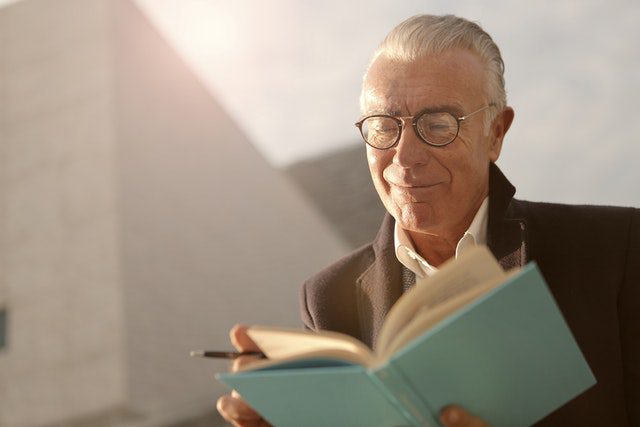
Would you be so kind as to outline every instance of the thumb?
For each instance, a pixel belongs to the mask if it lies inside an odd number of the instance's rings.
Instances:
[[[248,327],[245,325],[237,324],[230,330],[230,339],[235,348],[239,351],[260,351],[259,347],[255,343],[248,335],[247,332]]]
[[[441,421],[445,427],[489,427],[488,424],[479,418],[469,413],[459,406],[455,405],[450,405],[441,411],[440,418]]]

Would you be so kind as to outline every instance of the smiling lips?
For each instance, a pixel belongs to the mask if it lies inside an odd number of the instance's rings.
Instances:
[[[434,191],[441,189],[445,183],[441,174],[431,171],[427,174],[425,170],[419,171],[408,169],[399,169],[390,167],[383,171],[383,179],[390,188],[390,195],[398,202],[417,202],[433,200],[434,195]]]
[[[392,187],[395,187],[399,189],[404,190],[420,189],[431,188],[443,184],[442,180],[435,177],[426,180],[423,178],[422,180],[414,179],[410,176],[395,176],[392,174],[383,174],[383,177],[388,184]]]
[[[399,185],[389,182],[390,188],[391,197],[397,202],[401,202],[410,203],[408,202],[416,203],[428,201],[433,199],[434,191],[440,189],[442,183],[438,183],[426,185],[416,186]]]
[[[443,183],[440,182],[435,183],[431,184],[417,185],[406,184],[404,183],[400,184],[387,181],[388,182],[390,186],[398,188],[405,190],[420,189],[434,187]]]

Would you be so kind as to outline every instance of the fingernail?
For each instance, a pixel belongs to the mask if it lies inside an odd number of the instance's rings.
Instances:
[[[450,423],[456,423],[460,420],[461,416],[460,411],[456,409],[451,409],[447,414],[447,421]]]
[[[225,396],[223,396],[219,398],[216,403],[216,408],[221,412],[225,412],[228,404],[227,397]]]

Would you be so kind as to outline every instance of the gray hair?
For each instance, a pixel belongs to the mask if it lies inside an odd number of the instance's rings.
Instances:
[[[490,36],[477,23],[452,15],[416,15],[402,22],[389,33],[375,52],[369,66],[380,56],[402,62],[412,62],[426,55],[437,54],[456,48],[467,49],[477,54],[486,65],[487,75],[487,86],[486,90],[487,102],[497,105],[490,113],[485,115],[485,128],[487,132],[491,122],[499,112],[503,110],[506,105],[506,94],[504,78],[504,63],[499,49]],[[363,99],[361,94],[361,106],[363,106]],[[364,77],[366,79],[368,69]]]

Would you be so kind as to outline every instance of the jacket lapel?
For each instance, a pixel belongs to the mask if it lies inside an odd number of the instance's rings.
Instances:
[[[489,210],[487,244],[490,249],[505,271],[525,265],[528,260],[527,241],[527,225],[524,219],[515,215],[512,202],[515,188],[506,178],[495,164],[491,163],[489,178]]]
[[[393,232],[394,220],[390,215],[386,214],[377,237],[373,244],[374,256],[374,261],[356,281],[357,309],[360,326],[360,337],[363,342],[373,348],[386,314],[401,295],[403,291],[403,275],[406,280],[411,280],[412,273],[407,274],[405,267],[400,264],[395,255],[393,240]]]

